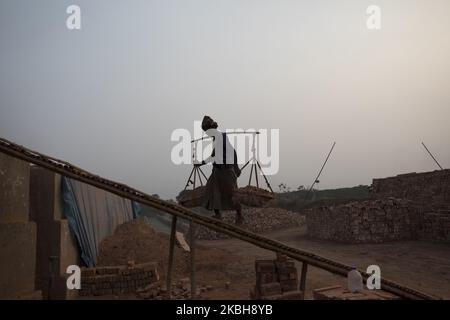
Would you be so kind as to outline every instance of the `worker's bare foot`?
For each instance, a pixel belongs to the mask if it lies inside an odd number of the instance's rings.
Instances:
[[[222,220],[222,215],[220,214],[214,214],[213,217],[214,218],[218,220]]]

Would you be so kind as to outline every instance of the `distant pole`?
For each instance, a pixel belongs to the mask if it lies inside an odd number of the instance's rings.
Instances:
[[[190,221],[189,229],[189,233],[190,259],[190,271],[191,291],[191,298],[192,300],[196,299],[196,290],[195,269],[195,227],[194,222]]]
[[[166,286],[168,294],[170,300],[172,297],[172,283],[171,281],[173,265],[173,261],[174,249],[176,232],[177,218],[178,217],[173,215],[172,220],[170,239],[169,254],[168,265],[166,282]]]
[[[424,143],[423,141],[422,144],[428,153],[436,163],[439,167],[442,171],[443,169],[442,167],[433,155],[429,150]]]
[[[332,152],[335,146],[336,142],[334,142],[323,164],[317,176],[311,186],[306,195],[305,200],[307,200],[309,194],[313,189],[314,186],[321,174]]]

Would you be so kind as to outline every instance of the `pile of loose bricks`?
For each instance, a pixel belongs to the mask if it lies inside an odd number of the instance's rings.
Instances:
[[[413,173],[382,179],[374,179],[372,186],[373,195],[375,199],[335,206],[315,208],[306,211],[306,220],[308,235],[314,238],[354,243],[378,243],[399,240],[415,240],[420,239],[443,242],[450,242],[450,169],[417,174]]]
[[[89,296],[93,295],[97,296],[104,295],[114,295],[128,293],[133,293],[159,280],[156,263],[149,263],[135,264],[132,261],[125,266],[108,266],[92,268],[81,268],[81,289],[79,292],[80,296]]]
[[[243,208],[242,213],[245,219],[244,223],[241,227],[249,231],[256,233],[264,233],[270,231],[292,227],[297,227],[305,224],[304,217],[295,212],[289,211],[285,209],[269,207],[261,208],[247,207],[249,208]],[[223,234],[202,226],[198,226],[196,229],[196,234],[198,239],[211,240],[231,238],[227,235]],[[234,224],[236,215],[235,211],[224,211],[222,214],[224,222]]]
[[[284,255],[277,253],[277,258],[274,260],[255,260],[256,283],[255,287],[250,292],[250,298],[256,300],[299,300],[303,299],[303,292],[298,290],[298,276],[297,269],[293,260]]]

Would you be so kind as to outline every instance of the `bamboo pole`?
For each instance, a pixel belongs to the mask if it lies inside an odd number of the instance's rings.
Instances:
[[[168,266],[166,284],[167,289],[169,296],[169,300],[171,297],[171,279],[173,264],[173,260],[175,241],[176,230],[177,220],[177,216],[172,216],[171,232],[170,237],[169,257],[168,262]]]
[[[306,279],[308,265],[305,261],[304,263],[303,261],[302,266],[300,281],[300,285],[299,290],[302,291],[303,300],[305,297]]]
[[[311,186],[306,195],[305,199],[306,201],[310,193],[313,189],[313,188],[321,174],[332,152],[336,144],[336,142],[334,142],[323,164],[317,176]]]
[[[431,157],[439,167],[442,171],[443,169],[443,167],[442,167],[434,156],[426,146],[423,141],[422,144],[423,146]]]
[[[192,300],[196,299],[196,293],[195,272],[195,227],[194,223],[190,220],[190,226],[189,231],[190,241],[189,246],[190,244],[190,268],[191,288],[191,298]]]

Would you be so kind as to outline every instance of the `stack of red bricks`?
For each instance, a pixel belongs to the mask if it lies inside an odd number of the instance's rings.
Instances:
[[[126,266],[110,266],[91,268],[82,268],[81,273],[81,289],[79,293],[82,296],[96,295],[96,296],[136,292],[140,288],[145,287],[159,280],[159,276],[157,272],[157,267],[156,263],[151,263],[135,264],[131,262]]]
[[[277,258],[274,260],[255,260],[256,283],[255,288],[251,290],[250,295],[251,299],[262,300],[299,300],[303,299],[303,292],[298,290],[298,276],[297,269],[293,260],[284,255],[277,253]]]
[[[373,195],[377,198],[381,198],[392,197],[408,199],[427,205],[432,204],[450,204],[450,169],[446,169],[429,172],[404,174],[381,179],[373,179],[372,186]]]
[[[405,240],[412,240],[417,238],[417,231],[421,221],[420,210],[410,200],[391,198],[384,199],[375,199],[332,206],[311,208],[306,211],[306,216],[307,232],[310,237],[327,240],[332,240],[350,243],[381,243],[390,241]]]
[[[450,242],[450,210],[440,210],[436,212],[428,212],[423,215],[423,223],[422,227],[419,231],[419,234],[422,239],[441,242]]]

